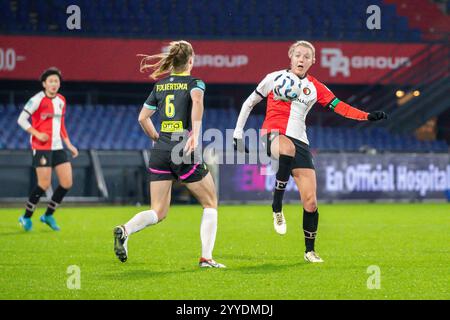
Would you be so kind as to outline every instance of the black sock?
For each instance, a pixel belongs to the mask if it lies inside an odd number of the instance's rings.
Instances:
[[[273,212],[281,212],[282,208],[282,203],[285,190],[290,177],[292,162],[294,158],[290,156],[282,154],[279,160],[279,167],[276,176],[276,181],[275,186],[273,203],[272,204]]]
[[[304,252],[314,251],[315,238],[316,238],[318,226],[318,222],[319,214],[317,208],[315,212],[309,212],[304,209],[303,210],[303,225],[305,240],[306,251]]]
[[[41,197],[45,192],[39,185],[34,188],[29,197],[28,201],[26,203],[26,210],[24,216],[27,218],[31,218],[36,208],[36,206],[39,201]]]
[[[52,215],[62,201],[64,197],[69,190],[64,188],[60,186],[58,186],[53,195],[48,205],[45,215],[48,216]]]

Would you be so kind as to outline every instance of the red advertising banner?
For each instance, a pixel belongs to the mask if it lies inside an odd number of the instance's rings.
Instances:
[[[65,80],[80,81],[136,82],[150,81],[147,74],[139,73],[139,58],[136,54],[153,54],[162,52],[170,40],[113,39],[25,36],[0,36],[0,79],[9,79],[32,80],[37,79],[42,71],[52,65],[61,69]],[[229,84],[250,83],[258,83],[266,74],[290,66],[287,52],[291,42],[257,41],[207,41],[193,40],[192,42],[196,56],[193,74],[208,83],[225,83]],[[309,72],[324,83],[335,84],[370,84],[378,82],[380,77],[406,62],[405,68],[411,68],[410,58],[425,48],[426,44],[404,44],[333,42],[318,42],[314,42],[316,49],[316,63]]]

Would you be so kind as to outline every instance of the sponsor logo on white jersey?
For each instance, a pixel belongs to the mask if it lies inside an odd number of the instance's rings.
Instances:
[[[351,74],[351,68],[356,69],[395,69],[401,66],[409,67],[411,64],[409,57],[401,56],[392,57],[384,56],[353,56],[351,57],[343,55],[342,49],[337,48],[323,48],[321,51],[321,66],[325,68],[329,68],[329,73],[331,77],[335,77],[339,74],[341,74],[345,77],[349,77]]]

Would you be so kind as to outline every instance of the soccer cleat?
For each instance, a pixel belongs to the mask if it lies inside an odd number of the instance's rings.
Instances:
[[[40,219],[41,222],[47,224],[52,230],[56,231],[60,231],[60,227],[58,226],[54,217],[52,216],[54,215],[45,215],[45,214],[41,216]]]
[[[19,222],[25,231],[27,231],[27,232],[32,230],[32,222],[31,218],[26,218],[25,216],[21,216],[19,219]]]
[[[128,237],[126,233],[125,228],[122,226],[118,226],[113,229],[114,240],[114,251],[118,259],[122,262],[126,262],[128,257],[128,251],[127,247]]]
[[[286,222],[285,218],[284,217],[283,212],[279,212],[277,213],[273,212],[273,221],[275,230],[278,234],[282,235],[286,234],[287,229]]]
[[[217,262],[212,259],[210,259],[200,258],[199,265],[200,268],[226,268],[226,266]]]
[[[315,251],[310,251],[306,253],[305,252],[304,257],[305,261],[313,263],[320,263],[324,262],[317,254]]]

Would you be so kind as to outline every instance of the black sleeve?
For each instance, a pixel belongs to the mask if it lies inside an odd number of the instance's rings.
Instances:
[[[153,110],[157,110],[158,108],[158,103],[156,98],[155,89],[153,89],[149,96],[146,100],[143,106],[148,109]]]
[[[204,82],[202,80],[198,79],[194,79],[191,81],[190,82],[188,87],[189,93],[194,89],[199,89],[203,91],[203,92],[206,90],[206,86]]]

